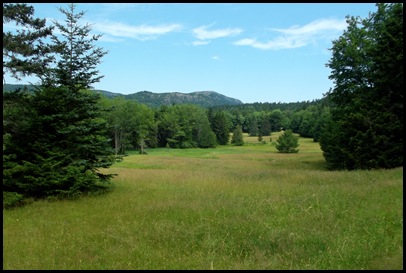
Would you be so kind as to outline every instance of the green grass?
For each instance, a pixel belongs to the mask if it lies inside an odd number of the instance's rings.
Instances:
[[[280,154],[265,136],[266,144],[259,143],[257,138],[245,136],[246,145],[239,147],[228,145],[210,149],[148,149],[148,155],[131,154],[105,172],[119,173],[114,179],[115,187],[114,192],[101,196],[85,197],[78,200],[52,202],[38,201],[21,208],[3,211],[3,269],[403,269],[403,168],[366,171],[327,171],[319,145],[310,139],[300,138],[299,154]],[[272,134],[273,141],[277,140],[277,134]]]

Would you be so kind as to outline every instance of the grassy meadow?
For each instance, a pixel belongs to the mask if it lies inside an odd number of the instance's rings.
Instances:
[[[267,143],[259,143],[256,137],[244,135],[245,146],[228,145],[210,149],[147,149],[147,156],[134,152],[105,171],[119,174],[114,179],[115,189],[106,195],[61,201],[38,201],[23,207],[3,211],[3,269],[373,269],[403,269],[403,168],[365,171],[328,171],[318,143],[314,143],[312,139],[300,138],[299,154],[279,154],[267,136],[263,138]],[[280,133],[272,133],[272,141],[276,140]]]

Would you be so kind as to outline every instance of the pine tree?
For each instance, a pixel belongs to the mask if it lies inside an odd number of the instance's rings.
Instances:
[[[204,122],[199,126],[198,131],[197,137],[198,141],[198,147],[203,148],[213,148],[217,146],[217,141],[216,136],[212,130],[211,129],[209,122],[207,121],[208,122]]]
[[[233,132],[231,143],[236,146],[243,146],[244,144],[243,138],[242,129],[241,125],[237,125]]]
[[[67,87],[47,87],[38,92],[33,96],[29,98],[29,107],[31,114],[29,126],[20,134],[13,134],[10,142],[6,148],[7,154],[17,154],[16,158],[10,161],[15,163],[8,168],[4,168],[3,173],[8,179],[3,185],[3,190],[17,192],[26,196],[41,198],[49,196],[74,196],[82,192],[93,192],[107,190],[110,186],[109,179],[113,176],[100,173],[97,169],[109,167],[113,163],[112,150],[106,137],[106,122],[99,118],[99,110],[96,104],[98,98],[97,94],[84,91],[74,93]]]
[[[66,196],[76,196],[85,192],[103,192],[110,189],[111,184],[110,180],[113,175],[100,172],[100,168],[106,168],[112,165],[114,161],[113,152],[107,139],[106,122],[102,117],[102,110],[99,103],[100,95],[85,89],[100,79],[93,70],[103,54],[92,55],[92,45],[86,38],[90,29],[86,27],[75,26],[68,36],[70,42],[63,42],[57,43],[57,54],[63,52],[70,52],[75,54],[69,55],[62,53],[56,66],[44,69],[53,73],[45,74],[43,85],[36,89],[33,95],[11,94],[3,106],[7,104],[7,145],[2,149],[7,159],[3,172],[3,191],[13,192],[29,197]],[[71,14],[65,13],[72,27],[80,16],[73,14],[73,5],[71,5]],[[20,107],[12,107],[17,103],[23,103],[24,108]],[[24,120],[18,121],[19,114],[23,114]],[[62,69],[70,72],[62,74]],[[86,50],[91,50],[88,55]]]
[[[52,48],[43,41],[52,34],[53,27],[45,27],[46,21],[45,19],[34,18],[34,8],[25,4],[3,3],[3,25],[13,23],[17,26],[16,32],[7,31],[3,33],[3,79],[6,72],[19,81],[22,77],[33,75],[41,78],[49,64],[53,59],[51,55]]]
[[[288,129],[281,135],[280,135],[276,141],[275,148],[281,153],[296,153],[300,150],[296,149],[299,145],[298,141],[298,137],[294,135],[293,134],[292,130]]]
[[[54,21],[56,27],[62,35],[62,39],[55,35],[52,36],[54,50],[57,52],[59,59],[55,68],[51,70],[47,84],[69,86],[73,89],[86,89],[91,88],[93,84],[100,81],[103,77],[96,68],[101,61],[101,58],[108,52],[93,44],[103,35],[90,35],[91,27],[87,22],[84,26],[79,24],[79,21],[85,14],[84,10],[75,14],[75,4],[71,3],[68,9],[59,8],[59,11],[66,16],[65,25]]]
[[[211,119],[209,119],[211,123],[211,127],[216,136],[217,142],[220,145],[226,145],[229,141],[229,136],[230,134],[229,129],[228,120],[224,112],[225,111],[218,111],[213,114],[211,114]]]

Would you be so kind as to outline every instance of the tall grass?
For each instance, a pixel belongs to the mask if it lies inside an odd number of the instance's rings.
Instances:
[[[222,146],[211,149],[150,149],[147,155],[132,154],[106,171],[120,174],[115,179],[115,191],[103,196],[84,197],[78,200],[50,202],[38,201],[24,207],[3,211],[3,269],[403,269],[403,168],[366,171],[327,171],[319,145],[308,139],[300,138],[299,154],[279,154],[268,139],[266,144],[259,143],[257,138],[244,136],[245,146]],[[274,142],[278,135],[271,135]]]

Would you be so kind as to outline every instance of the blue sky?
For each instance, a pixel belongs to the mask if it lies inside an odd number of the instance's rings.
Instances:
[[[76,3],[76,11],[86,11],[83,21],[92,24],[92,34],[103,34],[97,45],[108,51],[98,68],[104,77],[100,82],[95,84],[95,88],[123,94],[129,94],[145,90],[158,93],[175,92],[214,91],[240,100],[245,103],[264,102],[288,102],[305,101],[322,98],[333,84],[328,78],[330,70],[326,65],[331,56],[332,41],[340,36],[346,28],[345,15],[367,17],[370,12],[377,11],[374,3],[285,3],[248,4],[218,3],[161,4],[155,3],[144,4],[136,3],[110,3],[82,4]],[[66,18],[58,10],[59,6],[65,9],[69,6],[63,3],[31,3],[35,10],[35,17],[46,18],[50,23],[54,20],[62,21]],[[6,83],[18,83],[14,80],[5,76]]]

